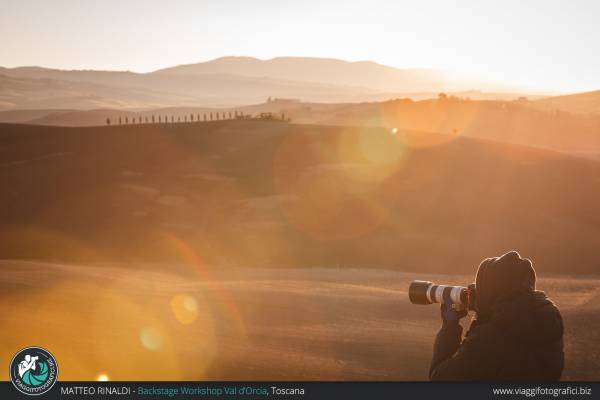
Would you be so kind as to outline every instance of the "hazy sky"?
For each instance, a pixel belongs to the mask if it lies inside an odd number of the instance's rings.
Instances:
[[[0,65],[9,67],[31,65],[69,69],[123,69],[144,72],[178,64],[203,61],[226,55],[244,55],[266,58],[281,56],[308,56],[340,58],[352,61],[371,60],[401,68],[412,67],[449,69],[497,81],[534,88],[564,91],[583,91],[600,89],[600,1],[590,0],[415,1],[385,0],[354,1],[300,0],[291,1],[229,0],[199,1],[55,0],[49,1],[1,0],[0,27]]]

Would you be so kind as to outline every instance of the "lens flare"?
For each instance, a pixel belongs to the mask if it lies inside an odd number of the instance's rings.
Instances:
[[[198,304],[195,298],[191,296],[187,295],[181,295],[181,294],[173,297],[170,303],[171,309],[175,317],[180,323],[185,324],[190,324],[194,322],[197,318],[198,314]]]
[[[163,338],[161,332],[157,328],[153,327],[146,327],[141,330],[140,335],[140,340],[143,346],[147,349],[153,351],[159,350],[161,347],[163,342]]]

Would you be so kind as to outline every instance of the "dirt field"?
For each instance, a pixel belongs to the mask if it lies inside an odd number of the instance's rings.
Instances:
[[[24,346],[37,345],[50,349],[59,362],[60,378],[66,380],[96,379],[102,373],[115,380],[241,379],[288,380],[426,380],[433,339],[439,324],[439,309],[435,306],[414,306],[408,302],[406,288],[412,279],[418,278],[451,283],[469,283],[470,277],[404,273],[370,269],[245,269],[215,271],[203,265],[150,267],[146,269],[118,266],[90,266],[10,261],[1,261],[0,266],[0,341],[2,345],[0,364],[7,365],[13,353]],[[566,368],[562,379],[599,380],[600,360],[598,318],[600,279],[540,278],[539,285],[561,306],[566,326]]]

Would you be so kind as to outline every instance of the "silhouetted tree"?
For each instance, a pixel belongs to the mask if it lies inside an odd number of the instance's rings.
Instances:
[[[125,120],[125,124],[128,124],[128,118],[126,115]]]
[[[162,123],[162,118],[159,114],[158,119],[158,123]]]
[[[206,121],[207,121],[207,115],[205,112],[203,115],[203,120]]]
[[[177,117],[177,122],[180,122],[180,116]]]
[[[184,122],[187,122],[187,115],[184,115]]]
[[[172,124],[174,121],[174,117],[172,114],[171,119]]]
[[[229,111],[229,119],[232,119],[232,113],[233,112]]]
[[[441,100],[446,100],[447,98],[447,94],[442,92],[443,93],[439,93],[438,95],[438,99]]]
[[[122,123],[122,119],[120,115],[118,121],[119,125],[123,124]]]
[[[197,119],[196,119],[199,123],[200,119],[200,113],[197,114]]]
[[[144,119],[145,123],[148,123],[148,116],[145,116]]]
[[[281,120],[284,121],[285,121],[285,115],[283,111],[281,114]]]
[[[194,119],[194,114],[192,114],[194,113],[190,114],[190,121],[192,121],[193,123]]]
[[[152,123],[155,123],[155,115],[152,115],[151,120]]]
[[[271,103],[273,101],[270,95],[267,100],[267,103]]]
[[[111,123],[110,118],[108,118],[106,119],[106,123],[109,127]]]
[[[141,125],[142,122],[142,116],[139,116],[138,120]]]
[[[214,113],[210,112],[210,121],[213,121],[213,114]]]

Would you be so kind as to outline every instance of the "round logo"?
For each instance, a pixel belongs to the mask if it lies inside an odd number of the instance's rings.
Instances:
[[[53,386],[57,380],[58,372],[58,368],[55,358],[46,350],[39,347],[28,347],[21,350],[11,359],[9,375],[12,383],[19,391],[27,395],[40,395],[49,391]]]

